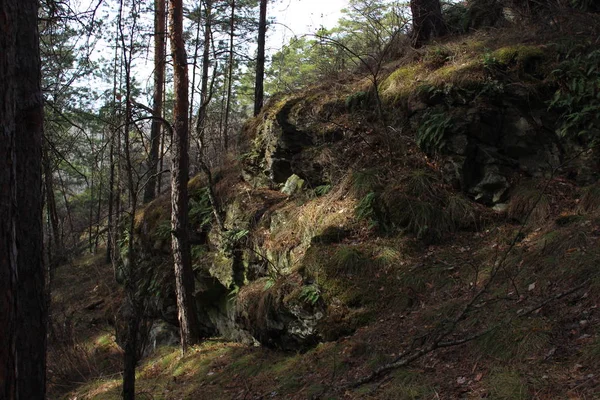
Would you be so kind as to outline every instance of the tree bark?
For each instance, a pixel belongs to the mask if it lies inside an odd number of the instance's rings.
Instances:
[[[42,187],[42,140],[43,110],[37,18],[37,0],[0,0],[0,44],[3,54],[0,58],[0,327],[0,396],[7,399],[45,399],[46,303],[43,260]]]
[[[443,20],[441,10],[441,5],[439,0],[411,0],[410,3],[413,21],[413,28],[412,39],[415,47],[420,47],[427,41],[445,34],[446,32],[446,26]]]
[[[154,29],[154,70],[153,116],[157,118],[162,117],[163,99],[163,83],[165,79],[165,46],[166,32],[165,19],[166,9],[165,0],[155,0]],[[143,201],[146,203],[154,199],[158,190],[157,187],[157,179],[156,175],[159,156],[160,139],[162,122],[158,119],[153,119],[151,126],[151,147],[148,162],[149,178],[145,188]]]
[[[265,59],[266,22],[267,12],[267,0],[260,0],[259,30],[258,35],[258,47],[256,71],[255,91],[254,112],[254,116],[258,115],[263,107],[264,99],[264,81]]]
[[[182,352],[185,353],[190,345],[195,343],[199,339],[198,324],[195,301],[193,294],[195,289],[194,278],[191,262],[191,253],[188,230],[188,192],[187,187],[189,176],[189,156],[188,151],[189,143],[188,108],[189,104],[188,93],[188,82],[187,59],[183,37],[183,11],[182,0],[170,0],[170,36],[174,73],[174,83],[175,101],[173,114],[174,122],[174,134],[172,146],[171,185],[171,200],[172,212],[171,216],[172,244],[176,282],[176,288]]]

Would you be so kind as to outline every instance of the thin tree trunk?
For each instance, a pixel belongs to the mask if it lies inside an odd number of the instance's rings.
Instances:
[[[166,34],[165,17],[166,9],[165,0],[155,0],[154,36],[154,70],[155,68],[154,79],[153,110],[153,116],[157,118],[162,117],[163,100],[163,83],[165,79],[165,42]],[[161,130],[162,122],[157,119],[153,119],[151,126],[151,148],[148,161],[148,168],[150,172],[148,181],[145,188],[143,201],[146,203],[152,200],[156,197],[157,189],[157,177],[156,173],[158,164]]]
[[[106,257],[105,259],[107,263],[112,263],[112,252],[114,244],[114,234],[115,228],[113,225],[113,214],[114,210],[113,207],[114,201],[115,177],[114,154],[114,131],[111,131],[111,134],[109,148],[109,181],[108,188],[109,192],[108,205],[108,214],[107,229],[108,227],[107,240]]]
[[[67,214],[67,219],[69,223],[70,233],[71,237],[70,238],[72,241],[75,235],[76,235],[73,222],[71,209],[69,204],[70,204],[67,197],[66,186],[63,180],[59,169],[57,173],[59,180],[60,185],[61,187],[61,191]]]
[[[202,71],[201,88],[201,101],[198,116],[197,124],[199,128],[199,138],[200,142],[204,147],[205,124],[206,120],[206,112],[209,100],[208,86],[210,57],[211,28],[212,8],[212,0],[205,0],[205,25],[203,49]],[[199,152],[203,152],[205,149],[201,148]],[[201,153],[198,158],[202,159]]]
[[[109,180],[108,187],[109,191],[108,206],[108,223],[107,221],[108,230],[107,237],[106,262],[111,263],[113,267],[115,280],[117,279],[117,275],[116,264],[113,259],[114,250],[116,239],[116,224],[113,223],[115,219],[113,214],[115,210],[114,206],[115,200],[115,192],[116,188],[115,179],[116,178],[115,171],[115,139],[116,133],[115,129],[111,129],[110,135],[109,154]],[[118,41],[115,41],[115,49],[113,65],[113,82],[112,105],[112,116],[116,126],[118,124],[117,111],[117,66],[119,50],[119,46]],[[117,26],[116,38],[118,37],[119,31]]]
[[[234,50],[235,19],[236,0],[231,0],[231,9],[230,32],[229,54],[228,77],[227,97],[225,111],[225,116],[223,133],[224,147],[226,153],[229,149],[229,139],[228,135],[229,127],[229,116],[231,108],[231,103],[233,83]]]
[[[101,214],[102,202],[103,200],[102,195],[104,183],[104,175],[100,174],[99,178],[98,189],[97,193],[98,193],[95,222],[96,230],[95,234],[94,243],[93,253],[96,254],[98,249],[99,236],[101,220]],[[102,150],[100,154],[100,160],[99,171],[104,171],[104,150]],[[104,143],[105,139],[105,133],[103,130],[101,143]]]
[[[167,135],[162,134],[160,138],[160,147],[159,172],[157,179],[157,195],[161,194],[162,188],[162,179],[164,167],[165,143],[165,136]],[[166,101],[166,79],[163,79],[163,94],[162,103],[163,101],[162,117],[165,118],[166,114],[164,105]],[[166,38],[163,42],[163,54],[167,55],[166,54],[166,49],[167,43]],[[165,11],[165,32],[166,30],[168,16]],[[165,37],[167,36],[165,33]]]
[[[94,204],[95,206],[94,199],[94,188],[95,190],[94,182],[94,178],[95,174],[93,170],[91,173],[90,186],[90,191],[88,223],[88,250],[93,254],[93,234]],[[92,149],[92,154],[95,151],[91,145]]]
[[[51,234],[51,243],[53,248],[50,252],[50,263],[52,264],[56,255],[62,255],[62,243],[59,226],[58,215],[55,196],[54,193],[54,184],[53,173],[49,156],[46,145],[43,148],[43,162],[44,182],[46,194],[46,207],[50,224]],[[51,276],[48,277],[50,280]]]
[[[265,59],[266,22],[267,12],[267,0],[260,0],[259,32],[258,33],[258,49],[256,71],[255,91],[254,108],[254,116],[258,115],[263,107],[264,99],[264,81]]]
[[[193,296],[194,290],[194,277],[191,265],[191,252],[188,234],[188,194],[187,187],[189,176],[189,158],[188,151],[189,143],[188,108],[189,104],[188,89],[187,59],[183,37],[183,11],[182,0],[170,0],[170,35],[174,74],[174,90],[175,94],[174,117],[174,134],[172,146],[171,193],[172,217],[171,221],[173,254],[175,271],[177,300],[182,352],[186,352],[189,346],[197,341],[199,337],[195,300]]]
[[[137,293],[138,275],[135,263],[134,232],[135,218],[137,203],[137,186],[134,175],[129,134],[132,118],[131,87],[131,68],[134,49],[134,37],[133,32],[135,28],[136,2],[132,4],[130,12],[134,19],[129,36],[129,43],[126,47],[122,20],[123,0],[121,0],[118,20],[122,49],[123,65],[125,69],[125,119],[123,137],[123,148],[131,219],[129,218],[127,232],[127,244],[125,276],[125,313],[127,329],[125,340],[125,348],[123,362],[124,366],[122,395],[124,400],[133,400],[135,396],[135,370],[137,365],[138,351],[138,335],[140,318],[138,314],[140,310],[137,299]]]
[[[200,1],[198,9],[198,19],[196,27],[196,31],[194,47],[193,65],[192,70],[191,91],[190,96],[189,115],[188,117],[191,122],[193,118],[194,100],[196,83],[196,73],[198,62],[197,64],[198,58],[199,42],[201,27],[201,19],[202,1]]]

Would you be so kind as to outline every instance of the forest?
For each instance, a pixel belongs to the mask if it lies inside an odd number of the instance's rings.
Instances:
[[[277,6],[306,0],[0,0],[0,396],[0,400],[40,399],[600,399],[600,2],[591,0],[346,0],[335,26],[316,26],[311,33],[294,33],[278,19]],[[278,49],[269,43],[284,29]]]

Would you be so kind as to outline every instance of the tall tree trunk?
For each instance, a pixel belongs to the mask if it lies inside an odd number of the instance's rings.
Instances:
[[[267,0],[260,0],[259,32],[258,33],[258,49],[256,71],[255,91],[254,110],[254,114],[255,116],[259,114],[263,106],[264,98],[264,81],[265,59],[266,24],[267,8]]]
[[[411,0],[410,3],[413,21],[413,30],[412,39],[415,47],[419,47],[427,41],[445,34],[446,32],[446,26],[443,20],[441,10],[441,5],[439,0]]]
[[[135,257],[134,238],[134,228],[137,203],[138,184],[134,177],[134,172],[129,132],[132,124],[131,73],[132,62],[134,51],[134,30],[139,3],[133,2],[130,11],[132,19],[132,30],[128,36],[130,42],[126,45],[122,16],[124,0],[121,0],[120,4],[118,24],[122,49],[122,63],[125,73],[125,108],[123,136],[123,149],[129,202],[130,216],[126,232],[127,242],[126,260],[124,270],[125,303],[122,308],[127,328],[125,340],[123,363],[124,368],[122,394],[123,400],[135,400],[135,371],[138,359],[138,337],[141,308],[138,299],[137,291],[138,287],[138,274]]]
[[[188,151],[189,143],[188,108],[189,104],[188,93],[188,82],[187,59],[183,37],[183,11],[182,0],[170,0],[170,36],[174,73],[174,90],[175,94],[174,115],[174,134],[172,146],[171,187],[171,196],[172,216],[171,220],[172,238],[172,244],[176,282],[176,288],[182,352],[186,352],[189,346],[197,341],[199,337],[198,322],[194,296],[194,277],[191,262],[191,252],[188,234],[188,192],[187,187],[189,176],[189,156]]]
[[[3,53],[0,59],[0,261],[0,382],[0,397],[8,399],[45,399],[46,303],[43,260],[42,189],[42,141],[43,107],[37,22],[37,0],[0,0],[0,47]]]
[[[205,0],[205,24],[203,50],[201,88],[201,101],[199,110],[197,123],[199,128],[198,130],[199,138],[202,147],[203,147],[205,143],[204,138],[205,132],[206,112],[209,100],[209,91],[208,87],[210,56],[211,33],[212,28],[211,24],[212,12],[212,0]],[[202,148],[199,150],[202,152],[206,149]],[[198,158],[202,159],[201,153]]]
[[[231,107],[231,103],[233,83],[234,50],[235,19],[236,0],[231,0],[230,34],[229,53],[227,80],[228,84],[227,89],[227,95],[225,111],[223,134],[224,148],[226,153],[229,149],[229,139],[228,135],[229,127],[229,116]]]
[[[200,34],[201,30],[201,26],[202,0],[198,7],[198,20],[196,23],[196,31],[194,45],[194,51],[192,71],[191,88],[188,120],[192,122],[194,110],[194,102],[196,83],[196,71],[198,67],[198,57]]]
[[[114,273],[115,280],[117,280],[117,274],[116,263],[113,257],[115,253],[116,234],[117,228],[114,215],[116,198],[116,178],[115,163],[116,139],[117,133],[115,128],[112,128],[110,133],[109,152],[109,179],[108,188],[109,192],[108,203],[108,219],[107,224],[108,228],[107,239],[106,262],[112,264]],[[113,79],[112,102],[112,117],[114,122],[114,126],[118,126],[117,109],[117,70],[119,50],[118,39],[115,42],[115,50],[113,64]],[[119,34],[119,28],[117,25],[116,38]]]
[[[163,83],[165,79],[165,46],[166,32],[165,19],[166,9],[165,0],[155,0],[154,29],[154,70],[153,116],[156,118],[162,118],[163,98]],[[154,199],[157,192],[157,180],[156,176],[158,163],[162,122],[158,119],[153,119],[151,126],[151,147],[148,162],[149,178],[145,188],[143,201],[146,203]]]

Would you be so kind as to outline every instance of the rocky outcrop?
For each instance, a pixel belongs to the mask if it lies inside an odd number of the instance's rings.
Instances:
[[[415,130],[419,133],[419,127],[434,115],[443,115],[447,117],[447,125],[440,129],[439,134],[444,136],[439,152],[447,157],[444,169],[448,180],[478,201],[487,205],[491,205],[505,201],[514,176],[521,175],[536,177],[547,175],[555,168],[560,165],[563,154],[562,146],[554,130],[553,116],[546,111],[543,104],[532,110],[530,104],[520,97],[521,93],[505,93],[501,96],[491,97],[481,96],[479,92],[463,93],[454,100],[451,93],[444,97],[425,91],[417,91],[409,100],[409,108],[412,113],[411,122]]]
[[[328,181],[324,165],[318,161],[320,149],[326,144],[337,141],[343,138],[342,132],[336,127],[324,129],[322,117],[317,115],[303,115],[303,120],[300,124],[298,113],[303,113],[311,96],[284,98],[278,101],[273,100],[265,113],[261,115],[262,120],[254,132],[255,137],[252,150],[246,157],[243,175],[245,180],[257,187],[263,186],[276,187],[285,183],[292,175],[296,175],[301,179],[305,181],[308,187],[316,187]]]

